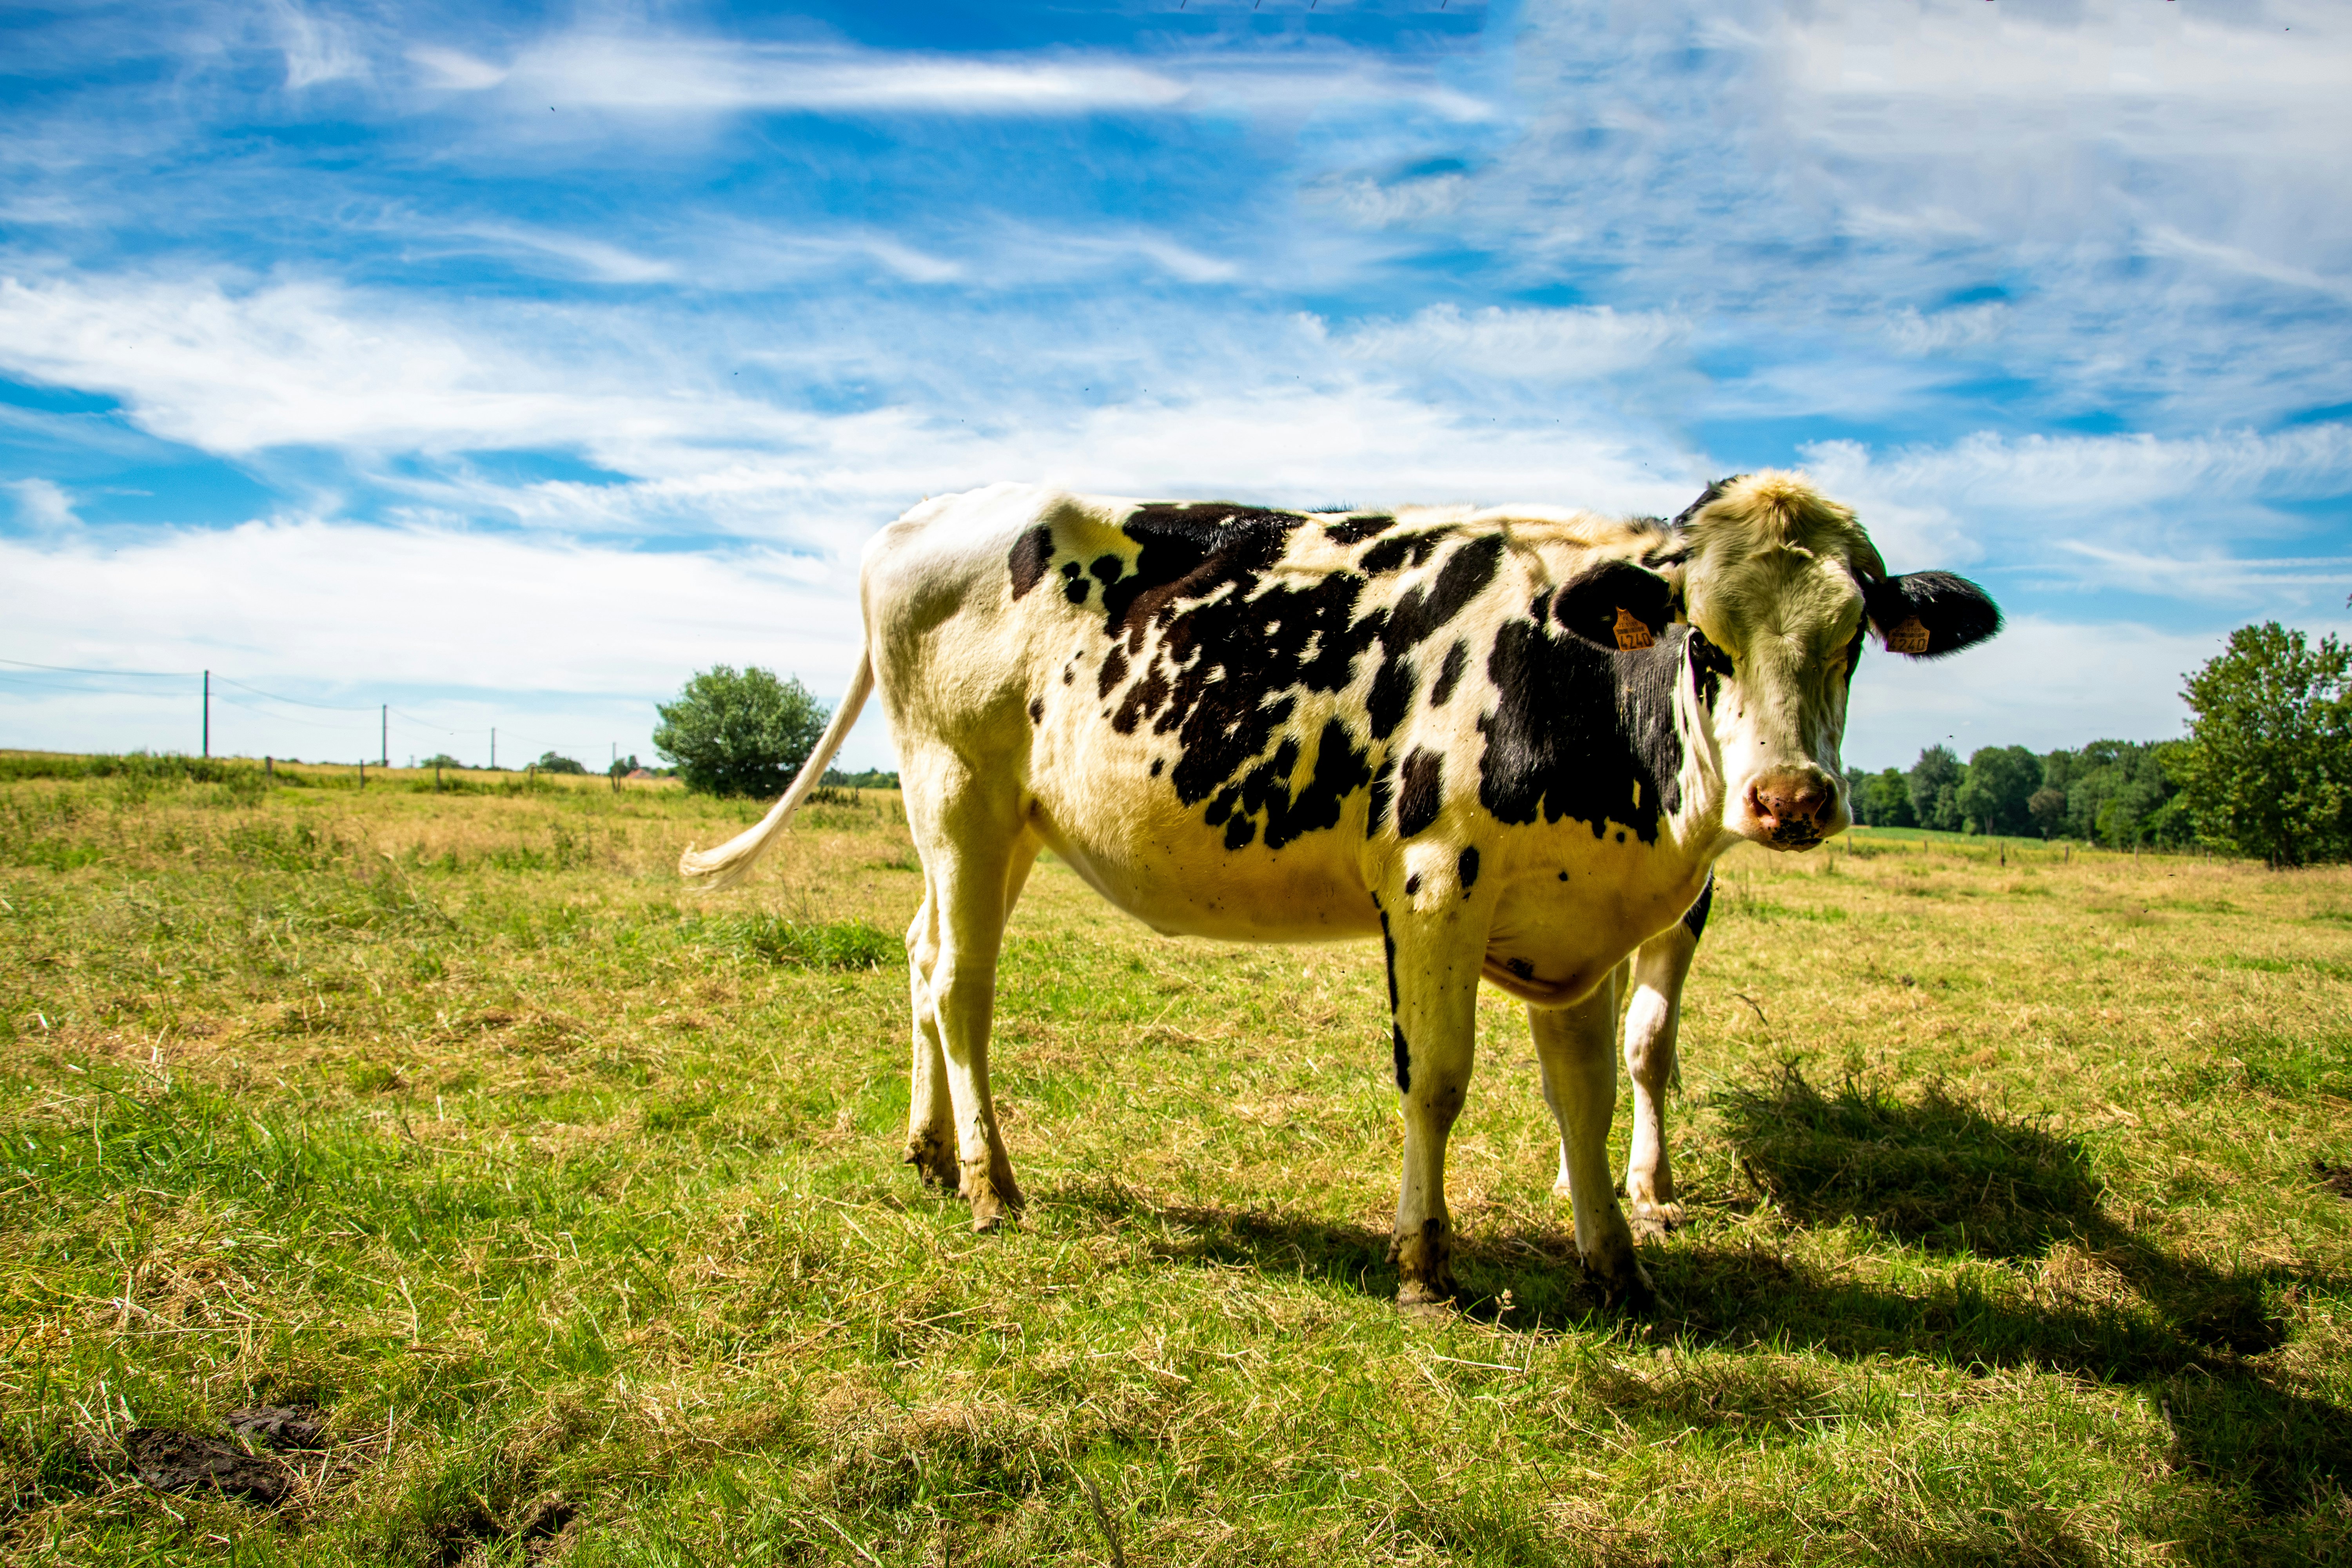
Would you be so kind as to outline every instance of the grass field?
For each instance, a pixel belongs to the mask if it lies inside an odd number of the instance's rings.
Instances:
[[[418,774],[216,771],[202,783],[154,767],[70,778],[0,760],[0,1557],[56,1563],[2294,1563],[2352,1559],[2352,875],[1862,832],[1810,857],[1731,856],[1691,987],[1672,1138],[1692,1222],[1648,1257],[1665,1305],[1646,1321],[1603,1310],[1576,1265],[1523,1018],[1496,996],[1481,1004],[1479,1079],[1452,1148],[1464,1312],[1400,1316],[1384,1253],[1399,1140],[1378,948],[1249,949],[1156,938],[1047,863],[1032,880],[1006,954],[993,1068],[1028,1219],[985,1238],[900,1167],[908,1027],[899,942],[919,881],[893,795],[827,796],[742,889],[696,901],[671,874],[680,847],[729,836],[758,808],[592,781],[436,793]],[[216,1433],[229,1410],[258,1405],[322,1415],[278,1505],[148,1489],[124,1455],[134,1428]]]

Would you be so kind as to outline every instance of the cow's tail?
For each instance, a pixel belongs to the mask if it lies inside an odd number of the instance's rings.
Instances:
[[[875,684],[871,652],[863,648],[851,682],[820,741],[785,793],[759,823],[730,840],[707,851],[689,847],[681,855],[679,874],[700,891],[715,891],[733,885],[750,870],[810,791],[824,775],[856,721]]]

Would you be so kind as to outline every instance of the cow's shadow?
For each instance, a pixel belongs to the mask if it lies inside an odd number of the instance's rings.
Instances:
[[[2173,1431],[2173,1460],[2266,1516],[2345,1507],[2352,1487],[2352,1412],[2295,1388],[2261,1357],[2284,1343],[2296,1291],[2339,1292],[2347,1282],[2282,1267],[2219,1270],[2115,1219],[2081,1142],[2036,1121],[1990,1112],[1936,1089],[1911,1101],[1851,1084],[1825,1093],[1786,1067],[1772,1078],[1717,1092],[1713,1100],[1743,1185],[1714,1201],[1730,1209],[1768,1202],[1797,1227],[1859,1226],[1922,1252],[1934,1264],[1910,1286],[1819,1266],[1768,1241],[1705,1239],[1708,1227],[1643,1253],[1662,1301],[1646,1324],[1621,1320],[1585,1276],[1567,1227],[1486,1229],[1464,1237],[1454,1263],[1467,1315],[1520,1333],[1598,1326],[1723,1351],[1779,1343],[1851,1360],[1915,1354],[1964,1368],[2040,1370],[2141,1388]],[[1077,1184],[1048,1198],[1158,1228],[1157,1253],[1171,1261],[1297,1275],[1380,1298],[1392,1295],[1398,1281],[1383,1229],[1275,1212],[1155,1204],[1122,1187]],[[2074,1274],[2062,1289],[2028,1290],[1949,1265],[1970,1258],[2008,1264],[2051,1258],[2063,1247]],[[1693,1424],[1754,1418],[1753,1400],[1671,1411]],[[2192,1536],[2221,1528],[2218,1520],[2172,1521]]]

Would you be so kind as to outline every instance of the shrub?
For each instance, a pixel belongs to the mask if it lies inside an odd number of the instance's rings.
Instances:
[[[740,671],[721,664],[692,677],[674,703],[656,706],[661,721],[653,737],[657,752],[674,763],[688,790],[721,795],[772,795],[782,793],[805,762],[823,732],[828,712],[798,679],[781,680],[771,671],[751,666]]]

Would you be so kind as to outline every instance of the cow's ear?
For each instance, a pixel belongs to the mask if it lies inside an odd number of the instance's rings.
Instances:
[[[1591,643],[1614,651],[1652,647],[1675,617],[1674,585],[1663,575],[1626,562],[1611,562],[1597,567],[1562,588],[1552,602],[1551,616],[1567,630]]]
[[[2000,611],[1980,587],[1953,574],[1929,571],[1897,577],[1866,580],[1862,584],[1868,616],[1890,651],[1918,658],[1937,658],[1970,647],[1995,635],[2001,627]]]

